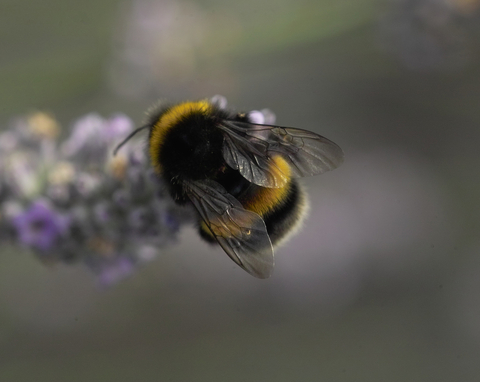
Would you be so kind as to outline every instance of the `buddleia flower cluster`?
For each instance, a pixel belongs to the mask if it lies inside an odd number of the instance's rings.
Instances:
[[[194,213],[191,208],[177,206],[168,194],[162,181],[151,167],[147,152],[147,138],[132,138],[114,155],[114,149],[135,129],[132,121],[126,115],[118,114],[106,119],[94,113],[83,116],[74,123],[68,138],[59,140],[60,124],[48,113],[36,112],[16,119],[0,135],[0,240],[31,249],[38,259],[46,264],[65,263],[83,263],[95,272],[101,285],[109,285],[131,274],[138,265],[153,259],[160,250],[176,240],[176,235],[182,225],[192,222]],[[275,123],[275,115],[267,109],[249,112],[249,117],[254,123],[271,124]],[[219,108],[225,108],[227,103],[225,97],[216,95],[209,100]]]
[[[174,241],[180,226],[191,219],[189,209],[177,207],[166,194],[164,185],[150,167],[145,148],[146,139],[131,139],[114,157],[113,150],[134,128],[132,121],[125,115],[119,114],[106,119],[96,114],[85,115],[75,122],[69,136],[64,141],[59,141],[60,125],[51,115],[41,112],[35,112],[28,116],[15,119],[0,135],[0,240],[30,248],[42,262],[49,264],[81,262],[94,271],[101,285],[108,285],[132,273],[139,264],[154,258],[160,249]]]

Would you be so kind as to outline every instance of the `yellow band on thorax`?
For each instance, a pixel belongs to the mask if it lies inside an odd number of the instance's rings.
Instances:
[[[161,173],[162,169],[161,164],[158,159],[161,148],[164,143],[167,132],[185,117],[192,113],[198,112],[205,113],[209,113],[213,107],[206,99],[201,101],[193,102],[185,102],[171,107],[164,112],[157,121],[153,123],[149,144],[149,150],[152,164],[157,173]]]

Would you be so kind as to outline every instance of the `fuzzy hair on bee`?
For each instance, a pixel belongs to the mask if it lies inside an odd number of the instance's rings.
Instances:
[[[177,204],[192,204],[198,212],[198,228],[201,237],[208,242],[219,244],[232,260],[253,276],[260,278],[269,278],[274,268],[274,246],[278,246],[296,229],[307,211],[307,197],[297,178],[320,174],[334,169],[342,163],[344,155],[339,146],[326,138],[307,130],[256,123],[252,115],[228,110],[209,100],[199,100],[160,107],[151,112],[146,124],[133,132],[116,148],[115,152],[137,132],[144,129],[149,129],[148,148],[151,163],[157,175],[165,181],[169,193]]]

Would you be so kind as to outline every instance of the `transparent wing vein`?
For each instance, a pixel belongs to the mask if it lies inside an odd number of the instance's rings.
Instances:
[[[258,214],[244,209],[240,202],[231,195],[219,183],[209,180],[185,182],[185,187],[187,194],[208,228],[212,234],[231,259],[248,272],[253,275],[260,278],[266,278],[271,275],[274,265],[273,248],[263,220]]]

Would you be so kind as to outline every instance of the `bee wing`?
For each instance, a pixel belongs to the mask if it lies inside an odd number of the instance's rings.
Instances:
[[[273,270],[274,264],[273,248],[263,220],[258,214],[244,209],[240,202],[226,191],[221,185],[214,181],[204,180],[205,181],[185,182],[186,193],[199,213],[209,230],[231,259],[253,276],[260,278],[266,278],[270,276]]]
[[[343,162],[344,154],[340,147],[326,138],[315,133],[301,129],[267,125],[252,124],[247,122],[225,121],[219,126],[224,132],[223,157],[229,166],[238,170],[249,181],[260,186],[272,188],[283,187],[288,181],[289,177],[302,177],[320,174],[335,169]],[[289,165],[290,174],[286,174],[278,167],[273,159],[277,155],[281,156]]]

